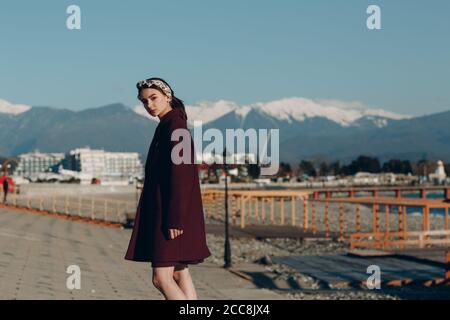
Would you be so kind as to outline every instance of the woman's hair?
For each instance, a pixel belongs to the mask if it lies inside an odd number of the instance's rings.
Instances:
[[[170,90],[171,94],[171,98],[170,105],[173,109],[179,109],[182,113],[186,121],[187,119],[187,115],[185,110],[185,106],[183,101],[175,96],[173,91],[169,84],[164,80],[160,78],[155,77],[144,80],[143,82],[139,82],[137,85],[138,90],[139,94],[141,90],[145,88],[151,88],[155,89],[159,91],[163,94],[167,96],[163,89],[158,86],[154,84],[150,85],[146,84],[149,83],[153,80],[160,81],[164,83]]]

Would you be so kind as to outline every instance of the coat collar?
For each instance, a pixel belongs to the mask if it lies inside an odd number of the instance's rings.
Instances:
[[[172,108],[172,110],[171,110],[164,115],[160,120],[160,123],[166,122],[168,120],[174,118],[172,117],[180,116],[182,115],[182,111],[180,109],[176,108]]]
[[[169,120],[174,118],[177,116],[183,117],[180,109],[174,108],[173,109],[166,113],[160,120],[156,128],[155,135],[155,136],[158,135],[162,127],[164,127],[164,124],[168,122],[169,122]]]

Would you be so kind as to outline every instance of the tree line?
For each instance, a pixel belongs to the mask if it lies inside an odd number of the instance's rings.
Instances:
[[[329,162],[325,161],[301,160],[297,167],[292,168],[291,163],[281,162],[278,177],[295,176],[300,176],[304,175],[312,177],[327,176],[333,175],[336,176],[346,176],[353,175],[359,172],[378,173],[410,174],[419,175],[427,175],[435,171],[437,166],[437,161],[433,160],[421,160],[417,162],[412,162],[408,160],[395,159],[391,159],[381,163],[378,158],[364,155],[361,155],[347,164],[343,164],[339,161]],[[450,163],[445,166],[446,173],[450,173]]]

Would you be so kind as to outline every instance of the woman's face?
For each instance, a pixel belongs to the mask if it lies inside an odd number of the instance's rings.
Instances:
[[[170,105],[170,99],[160,91],[156,89],[152,88],[144,88],[146,89],[141,89],[138,98],[143,104],[147,112],[152,116],[157,117],[161,117],[172,109]]]

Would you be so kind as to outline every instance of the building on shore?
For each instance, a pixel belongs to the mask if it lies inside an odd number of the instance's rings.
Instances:
[[[132,179],[142,179],[144,174],[144,169],[137,152],[109,152],[101,150],[86,148],[77,148],[65,153],[43,153],[36,151],[32,153],[23,154],[19,156],[19,163],[14,173],[15,176],[25,177],[33,181],[63,181],[69,178],[89,183],[94,179],[111,183],[126,183]]]
[[[439,160],[438,162],[437,160],[437,165],[436,169],[434,173],[429,174],[429,180],[434,183],[437,184],[442,184],[446,182],[447,178],[447,174],[446,174],[444,165],[443,161]]]
[[[14,175],[25,176],[29,176],[38,173],[48,172],[53,170],[65,157],[64,153],[44,153],[37,151],[31,153],[27,153],[19,155],[19,163],[14,172]]]
[[[143,166],[139,158],[139,154],[136,152],[109,152],[102,150],[98,150],[87,148],[78,148],[68,152],[66,155],[64,168],[70,170],[76,171],[92,175],[93,177],[101,180],[114,178],[119,179],[127,179],[133,177],[141,177],[143,174]]]

